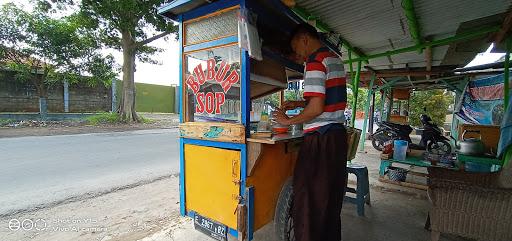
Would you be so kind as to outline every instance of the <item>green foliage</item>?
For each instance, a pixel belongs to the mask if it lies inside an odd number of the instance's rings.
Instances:
[[[102,46],[97,40],[97,34],[84,27],[79,16],[74,14],[57,18],[52,17],[44,4],[38,2],[33,12],[27,12],[11,3],[5,4],[0,7],[0,64],[17,72],[16,79],[23,81],[32,81],[38,86],[38,90],[52,82],[61,82],[65,80],[71,83],[86,82],[92,85],[99,83],[107,85],[117,76],[113,70],[114,66],[114,60],[112,56],[104,56],[100,51]]]
[[[155,121],[145,117],[141,115],[139,115],[139,118],[142,123],[146,124],[150,124],[155,122]]]
[[[448,110],[449,105],[453,103],[454,99],[453,95],[449,92],[442,90],[429,90],[427,91],[415,91],[412,95],[410,101],[410,107],[409,118],[411,125],[416,126],[421,126],[420,115],[425,113],[423,108],[426,107],[426,114],[432,118],[433,122],[440,126],[443,125],[447,114],[449,113]]]
[[[304,99],[302,97],[304,92],[303,90],[299,90],[295,91],[296,90],[292,91],[284,91],[285,97],[284,95],[284,100],[287,101],[299,101]]]
[[[13,122],[14,122],[14,120],[8,119],[6,119],[0,118],[0,127],[5,126]]]
[[[120,124],[127,123],[122,119],[120,114],[115,112],[103,112],[86,118],[87,123],[91,125],[98,126],[96,125],[115,124]],[[139,116],[141,122],[146,124],[150,124],[154,122],[154,120],[152,120],[143,116]]]
[[[76,2],[80,9],[80,14],[87,23],[90,29],[95,29],[99,34],[99,40],[107,46],[116,49],[126,51],[126,46],[122,46],[122,34],[129,34],[134,42],[136,49],[136,56],[141,62],[158,63],[150,57],[156,53],[161,51],[161,49],[145,45],[153,36],[160,35],[157,33],[164,33],[158,38],[167,36],[168,34],[177,32],[177,27],[171,22],[166,21],[164,18],[157,14],[157,8],[165,2],[164,0],[147,0],[143,1],[135,0],[113,0],[109,1],[95,0],[84,0]]]
[[[104,112],[86,118],[86,121],[91,125],[110,124],[115,124],[122,123],[122,121],[119,114],[114,112],[113,113],[109,112]]]
[[[367,99],[368,91],[368,89],[360,88],[359,87],[358,94],[357,111],[364,111],[365,104]],[[352,104],[353,102],[354,95],[352,89],[353,88],[348,87],[347,90],[347,104],[352,110],[353,108]],[[375,110],[380,110],[381,104],[381,93],[377,92],[375,96]]]

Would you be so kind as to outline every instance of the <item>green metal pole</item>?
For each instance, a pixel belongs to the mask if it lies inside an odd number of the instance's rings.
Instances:
[[[355,80],[353,73],[354,75],[353,65],[352,61],[349,65],[350,77],[350,84],[352,87],[353,89],[354,78]],[[348,50],[348,59],[351,60],[352,60],[352,51],[350,50]]]
[[[410,34],[416,45],[421,45],[423,41],[421,35],[420,26],[418,22],[416,14],[414,8],[413,0],[402,0],[402,8],[404,9],[404,13],[406,17]],[[417,50],[421,53],[422,49],[421,48]]]
[[[508,38],[506,41],[506,47],[507,49],[505,57],[504,68],[504,101],[505,111],[507,108],[509,103],[510,95],[510,85],[509,87],[510,81],[509,75],[510,69],[510,53],[512,42],[512,38]]]
[[[362,63],[360,62],[358,62],[356,73],[354,81],[352,90],[353,92],[353,102],[352,107],[351,126],[354,127],[355,125],[355,121],[357,110],[358,93],[360,77],[361,67]]]
[[[495,32],[499,30],[501,26],[493,26],[495,27],[490,27],[483,29],[477,30],[469,33],[465,33],[454,36],[448,38],[426,42],[422,43],[422,44],[394,50],[376,54],[356,58],[351,61],[352,62],[366,61],[367,60],[376,58],[389,56],[402,53],[411,52],[428,47],[436,47],[450,44],[456,42],[472,39],[479,37],[483,35]],[[349,63],[348,60],[343,63]]]
[[[370,86],[369,84],[367,97],[364,109],[365,113],[364,112],[363,126],[359,145],[359,149],[360,151],[364,151],[365,139],[366,141],[367,124],[369,121],[369,116],[370,104],[373,93],[373,85],[376,78],[376,76],[374,72],[371,77]],[[372,124],[374,123],[369,123]]]

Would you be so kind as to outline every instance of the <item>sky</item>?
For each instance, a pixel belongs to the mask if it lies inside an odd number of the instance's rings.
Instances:
[[[156,54],[153,58],[161,63],[158,65],[143,63],[137,61],[136,66],[135,81],[138,82],[162,85],[178,85],[179,57],[179,43],[175,40],[175,36],[170,36],[167,41],[162,38],[151,43],[150,45],[163,49],[163,52]],[[493,53],[489,53],[492,49],[492,44],[486,52],[478,54],[473,61],[470,62],[466,67],[490,63],[494,62],[502,57],[505,54]],[[8,2],[13,2],[27,6],[29,6],[29,0],[0,0],[0,6]],[[104,51],[107,52],[112,52],[118,63],[122,64],[122,53],[115,51]]]

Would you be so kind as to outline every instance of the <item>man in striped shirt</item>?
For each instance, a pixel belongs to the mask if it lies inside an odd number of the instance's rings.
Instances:
[[[341,210],[346,182],[347,138],[346,130],[343,124],[345,120],[344,113],[347,98],[346,87],[346,79],[342,60],[322,44],[315,29],[309,25],[300,25],[292,34],[291,46],[297,57],[305,61],[304,82],[304,101],[283,103],[282,110],[275,114],[276,121],[285,125],[303,123],[305,135],[295,167],[293,181],[293,190],[294,194],[292,212],[296,241],[341,241]],[[283,111],[303,107],[304,109],[299,115],[289,118]]]

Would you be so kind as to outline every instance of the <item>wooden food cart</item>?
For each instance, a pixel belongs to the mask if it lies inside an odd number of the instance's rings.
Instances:
[[[257,114],[262,108],[253,100],[287,89],[289,79],[301,79],[303,66],[290,61],[286,56],[289,52],[288,35],[297,23],[281,12],[278,7],[284,7],[280,1],[258,1],[228,0],[211,2],[199,1],[174,1],[160,8],[158,13],[179,22],[180,60],[180,204],[181,214],[193,217],[197,229],[219,240],[227,240],[227,234],[240,240],[251,240],[254,232],[272,221],[277,214],[280,218],[281,232],[289,233],[290,227],[285,227],[288,223],[291,188],[290,180],[303,134],[290,132],[266,137],[251,134],[251,111]],[[248,50],[242,42],[246,33],[254,45],[254,33],[262,41],[261,48]],[[256,21],[250,13],[257,13],[259,17]],[[249,19],[259,22],[252,25]]]

